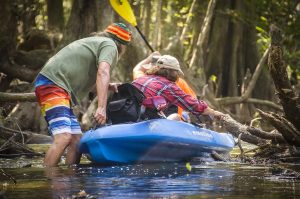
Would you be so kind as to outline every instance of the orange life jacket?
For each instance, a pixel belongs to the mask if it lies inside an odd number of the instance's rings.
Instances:
[[[180,78],[178,78],[177,82],[176,80],[176,85],[182,89],[186,94],[190,95],[195,98],[197,98],[196,94],[195,93],[192,89],[187,83],[184,79]],[[182,113],[183,109],[180,107],[178,107],[178,113],[180,116],[181,117],[182,117]]]

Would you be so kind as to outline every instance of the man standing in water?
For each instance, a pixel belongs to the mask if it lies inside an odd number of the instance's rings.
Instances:
[[[40,72],[35,82],[35,92],[43,114],[48,124],[49,132],[54,138],[53,142],[45,156],[44,162],[44,166],[57,166],[65,150],[67,150],[66,163],[69,165],[79,163],[80,159],[80,155],[77,146],[82,134],[80,126],[72,110],[72,105],[77,105],[91,88],[96,84],[96,88],[98,100],[98,106],[94,116],[96,121],[100,124],[106,123],[106,106],[108,89],[116,90],[116,86],[109,83],[110,79],[110,69],[115,66],[120,56],[124,53],[126,46],[131,41],[131,33],[124,23],[114,23],[106,28],[105,32],[95,33],[93,36],[74,41],[62,49],[48,61]]]

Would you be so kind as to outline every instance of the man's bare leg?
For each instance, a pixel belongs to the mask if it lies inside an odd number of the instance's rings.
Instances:
[[[70,133],[62,133],[60,134],[54,135],[54,140],[52,144],[48,150],[45,156],[44,161],[44,166],[49,167],[57,166],[58,162],[59,164],[60,159],[68,145],[70,144],[72,136]]]
[[[72,137],[70,144],[67,150],[66,164],[70,165],[74,164],[78,164],[80,162],[81,154],[78,150],[78,144],[82,135],[80,134],[73,134]]]

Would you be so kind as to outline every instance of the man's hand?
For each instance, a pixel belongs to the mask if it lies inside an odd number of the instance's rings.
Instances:
[[[106,122],[106,112],[105,108],[101,107],[98,107],[95,113],[94,112],[94,117],[98,124],[105,124]]]
[[[108,89],[111,91],[118,93],[118,86],[119,86],[123,83],[109,83],[109,85]]]

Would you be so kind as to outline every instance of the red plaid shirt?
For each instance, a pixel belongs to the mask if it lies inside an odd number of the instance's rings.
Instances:
[[[168,104],[173,104],[180,107],[185,110],[192,113],[193,114],[198,115],[202,113],[207,107],[207,105],[204,101],[200,100],[198,100],[189,95],[185,94],[175,83],[163,77],[154,75],[147,75],[138,78],[132,83],[133,85],[143,92],[146,97],[163,96],[166,100]]]

